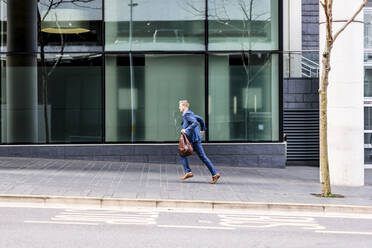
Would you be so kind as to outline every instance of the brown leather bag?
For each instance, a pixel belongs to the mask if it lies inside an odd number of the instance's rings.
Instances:
[[[193,148],[186,135],[182,133],[179,139],[178,151],[180,156],[185,157],[191,155],[193,152]]]

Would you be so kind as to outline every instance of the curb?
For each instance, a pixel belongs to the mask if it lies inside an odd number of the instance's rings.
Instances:
[[[0,195],[0,204],[15,205],[20,206],[25,205],[35,207],[53,207],[57,208],[80,207],[89,208],[108,209],[141,208],[169,208],[198,209],[221,210],[249,210],[272,211],[303,212],[330,213],[345,213],[372,214],[372,206],[342,205],[318,204],[284,203],[262,202],[245,202],[223,201],[182,200],[156,199],[136,199],[114,198],[77,197],[59,196],[29,195]]]

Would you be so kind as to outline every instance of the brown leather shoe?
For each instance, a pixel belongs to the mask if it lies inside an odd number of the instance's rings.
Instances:
[[[193,173],[191,172],[190,172],[186,174],[181,178],[180,179],[180,180],[184,180],[188,178],[193,177]]]
[[[215,184],[218,180],[220,178],[220,174],[218,173],[214,176],[213,176],[211,181],[210,182],[211,184]]]

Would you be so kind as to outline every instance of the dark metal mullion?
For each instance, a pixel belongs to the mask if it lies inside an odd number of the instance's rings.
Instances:
[[[205,0],[205,33],[204,31],[205,35],[205,48],[207,52],[209,49],[209,38],[208,40],[209,34],[208,17],[208,0]]]
[[[119,55],[122,54],[129,55],[129,53],[132,53],[133,55],[138,54],[136,55],[153,54],[205,54],[205,51],[197,51],[179,50],[171,50],[167,51],[159,50],[151,50],[147,51],[143,50],[133,50],[131,51],[128,50],[124,51],[105,51],[105,54]]]
[[[284,112],[283,105],[283,76],[284,78],[283,71],[283,0],[278,0],[278,14],[279,30],[278,34],[279,44],[278,50],[279,49],[279,79],[279,109],[278,108],[279,114],[279,142],[283,142],[284,139],[283,134],[284,136],[283,129],[283,116]]]
[[[3,86],[4,82],[6,84],[6,80],[5,78],[5,82],[2,81],[2,70],[3,72],[2,67],[3,63],[0,59],[0,101],[1,99],[0,104],[2,105],[4,100],[2,96],[2,90]],[[5,118],[2,118],[4,113],[3,112],[1,107],[0,112],[0,119],[1,117],[0,124],[2,128],[3,124],[4,123],[2,123]],[[7,143],[3,142],[2,143],[2,138],[3,134],[1,130],[0,131],[0,144],[2,145]],[[6,56],[5,59],[6,61]]]
[[[204,32],[205,42],[205,49],[206,51],[204,56],[205,64],[205,69],[204,67],[205,75],[205,124],[207,129],[205,133],[206,141],[208,144],[209,140],[209,63],[208,52],[209,46],[208,48],[209,42],[208,38],[209,36],[208,15],[208,0],[205,0],[205,17],[204,24],[205,22],[204,28],[205,28]]]
[[[206,141],[207,142],[209,142],[209,62],[208,53],[206,53],[204,57],[205,63],[205,85],[205,124],[207,129],[205,133]]]
[[[101,125],[102,129],[102,143],[105,143],[106,137],[106,93],[105,83],[106,81],[106,66],[105,61],[106,63],[106,58],[104,54],[102,54],[102,58],[101,61],[102,65],[101,70],[101,103],[102,117],[101,115],[102,123]]]
[[[152,50],[146,51],[142,50],[144,51],[132,51],[133,54],[204,54],[207,52],[206,51],[199,50],[201,51],[179,50],[171,50],[167,51],[163,50]],[[283,53],[282,51],[278,50],[223,50],[209,50],[208,53],[233,54],[237,54],[248,53],[252,54],[267,53]],[[129,54],[129,51],[102,51],[104,52],[97,50],[99,51],[66,51],[63,53],[68,54],[102,54],[100,53],[109,54]],[[40,54],[40,52],[32,53],[23,53],[11,52],[0,52],[0,55],[29,55]],[[48,54],[56,54],[57,52],[50,51],[48,52],[48,51],[43,53]]]
[[[238,141],[230,140],[223,140],[221,141],[214,141],[210,143],[213,144],[222,144],[229,143],[234,144],[247,143],[268,144],[276,144],[279,142],[275,141],[264,141],[242,140],[236,140]],[[177,141],[160,141],[162,142],[154,141],[136,141],[135,143],[127,142],[105,142],[105,144],[123,144],[127,145],[146,144],[176,144],[179,142]],[[91,142],[88,141],[84,142],[76,142],[72,143],[64,142],[58,142],[46,144],[49,146],[62,145],[70,145],[68,146],[81,145],[89,144],[98,145],[104,145],[100,142],[95,142],[97,141]],[[16,142],[12,143],[4,143],[0,145],[0,146],[15,145],[25,145],[30,146],[47,145],[44,143],[29,143]]]
[[[132,51],[133,54],[204,54],[207,52],[205,51],[199,50],[201,51],[179,50],[149,50],[147,51],[144,50],[140,51]],[[280,50],[242,50],[209,50],[208,53],[233,54],[240,54],[244,52],[245,53],[249,52],[250,54],[269,53],[284,53]],[[96,54],[100,53],[109,54],[129,54],[129,51],[104,51],[100,50],[94,51],[67,51],[65,50],[64,54]],[[0,55],[21,55],[40,54],[40,52],[32,53],[28,53],[20,52],[22,53],[12,52],[0,52]],[[57,52],[50,51],[46,51],[45,54],[56,54]]]
[[[102,103],[101,105],[102,113],[102,125],[101,123],[102,129],[102,143],[105,143],[106,139],[106,88],[105,89],[106,82],[106,57],[104,52],[105,50],[105,0],[102,0],[102,15],[101,30],[102,50],[102,62],[101,73],[102,71],[101,86],[102,95],[101,99]]]

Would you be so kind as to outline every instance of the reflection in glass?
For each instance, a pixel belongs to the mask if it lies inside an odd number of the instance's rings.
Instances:
[[[101,76],[102,56],[94,54],[67,54],[63,55],[47,54],[43,66],[40,57],[38,59],[38,68],[34,67],[37,83],[37,102],[35,120],[38,124],[37,137],[37,143],[70,143],[83,142],[85,143],[102,141],[102,101]],[[7,86],[6,81],[10,80],[6,75],[6,71],[18,69],[19,73],[25,72],[23,68],[14,68],[10,66],[6,67],[6,62],[2,59],[1,68],[2,76],[1,80],[2,92],[2,98],[1,141],[4,143],[14,143],[7,138],[7,117],[6,113],[11,96],[7,94]],[[26,91],[24,97],[28,98]]]
[[[0,1],[0,51],[2,52],[6,52],[6,40],[7,24],[6,26],[7,20],[7,9],[6,4],[4,1]]]
[[[210,141],[277,141],[279,132],[279,110],[278,89],[279,85],[278,72],[278,56],[267,54],[238,55],[224,54],[216,54],[209,56],[209,133]]]
[[[41,23],[39,30],[42,33],[39,41],[41,46],[45,46],[45,51],[53,52],[70,51],[98,51],[102,50],[102,32],[101,28],[102,18],[102,0],[93,0],[85,1],[81,0],[73,1],[60,1],[40,0],[38,7]],[[39,48],[43,51],[43,47]]]
[[[364,107],[364,130],[372,130],[372,107],[368,106],[366,107]]]
[[[186,99],[190,101],[192,110],[199,115],[204,116],[204,55],[148,55],[137,55],[133,57],[133,88],[131,88],[131,82],[129,56],[125,55],[110,55],[106,56],[106,132],[106,141],[111,142],[118,142],[153,141],[157,142],[168,141],[177,141],[179,137],[180,125],[182,117],[178,109],[178,100]]]
[[[368,68],[365,67],[365,71],[364,84],[364,97],[372,97],[372,69]]]
[[[372,10],[370,9],[365,9],[364,12],[364,48],[367,49],[372,49]]]
[[[364,163],[367,164],[372,164],[372,149],[370,148],[365,148],[364,151]]]
[[[372,133],[368,132],[369,133],[364,133],[364,158],[365,164],[372,164]]]
[[[278,49],[278,0],[208,0],[209,38],[209,50],[274,50]]]
[[[204,50],[204,31],[205,9],[205,1],[195,0],[166,0],[160,1],[138,0],[105,0],[106,50],[116,51],[125,50]]]

